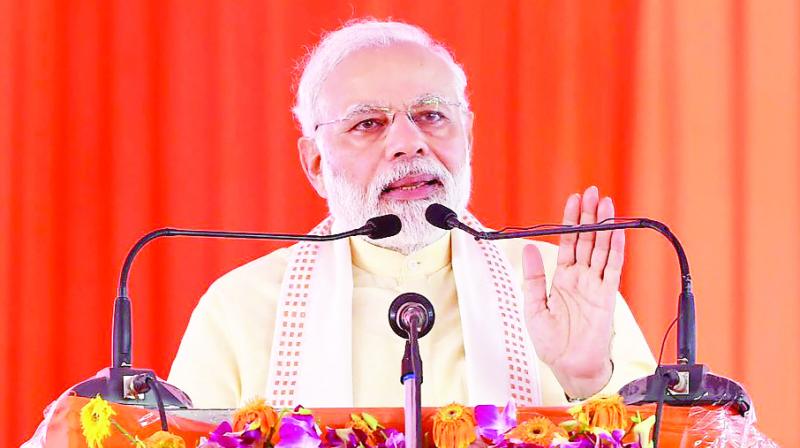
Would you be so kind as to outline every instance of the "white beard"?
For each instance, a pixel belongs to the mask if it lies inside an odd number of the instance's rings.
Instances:
[[[387,214],[396,214],[402,222],[402,231],[393,237],[376,240],[367,239],[370,243],[408,255],[434,242],[443,236],[445,231],[428,223],[425,218],[425,210],[431,203],[439,203],[450,208],[460,215],[466,210],[471,188],[471,169],[468,158],[464,164],[456,173],[452,174],[439,162],[430,158],[413,158],[409,162],[395,165],[391,171],[377,175],[365,190],[351,183],[345,175],[333,172],[324,157],[322,163],[323,181],[326,189],[328,207],[331,214],[342,228],[349,229],[361,227],[370,218]],[[443,184],[431,197],[417,200],[398,200],[382,198],[381,194],[388,185],[404,177],[416,174],[429,174],[435,176]]]

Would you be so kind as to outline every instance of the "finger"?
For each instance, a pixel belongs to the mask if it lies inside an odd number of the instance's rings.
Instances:
[[[622,268],[624,262],[625,242],[625,234],[623,229],[612,230],[610,245],[610,249],[607,262],[603,274],[603,281],[610,289],[619,290]]]
[[[597,222],[596,218],[599,192],[596,186],[590,186],[584,193],[581,203],[580,224],[593,224]],[[595,235],[591,232],[579,233],[575,251],[576,257],[576,263],[588,266],[590,262],[591,255],[594,245]]]
[[[523,250],[523,281],[524,313],[526,317],[526,322],[529,322],[531,317],[538,315],[547,309],[546,280],[542,258],[539,249],[533,244],[527,244]]]
[[[607,261],[610,247],[611,235],[611,231],[604,231],[596,233],[594,246],[591,257],[590,269],[600,275],[602,275]],[[612,201],[609,197],[605,197],[598,203],[597,216],[597,221],[601,222],[606,219],[614,218],[614,206]]]
[[[558,266],[568,266],[575,263],[575,247],[577,239],[577,234],[562,234],[560,241],[557,262]],[[575,225],[579,222],[580,206],[581,195],[576,193],[570,196],[567,201],[565,206],[562,224],[566,225]]]

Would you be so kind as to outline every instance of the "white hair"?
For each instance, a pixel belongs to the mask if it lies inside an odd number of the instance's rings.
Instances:
[[[301,128],[303,135],[309,137],[313,135],[317,119],[317,100],[323,83],[338,64],[351,53],[359,49],[387,47],[399,43],[413,43],[421,45],[443,59],[455,76],[458,100],[465,108],[469,107],[466,95],[467,78],[464,71],[444,45],[436,41],[427,33],[419,27],[405,23],[390,21],[380,21],[373,19],[364,19],[349,22],[340,29],[326,34],[315,48],[310,51],[301,64],[303,70],[297,86],[296,103],[292,111]]]

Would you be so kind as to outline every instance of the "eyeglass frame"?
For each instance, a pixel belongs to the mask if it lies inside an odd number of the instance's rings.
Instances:
[[[390,119],[389,124],[393,123],[397,112],[403,112],[415,126],[418,126],[411,115],[411,110],[415,107],[428,104],[433,104],[449,106],[455,106],[463,112],[468,110],[465,104],[460,101],[450,101],[438,95],[430,94],[426,94],[415,99],[405,110],[392,108],[387,106],[380,106],[372,104],[358,104],[351,106],[345,116],[341,118],[315,124],[314,131],[316,133],[320,126],[328,125],[343,122],[352,119],[355,114],[367,112],[382,112],[387,114]]]

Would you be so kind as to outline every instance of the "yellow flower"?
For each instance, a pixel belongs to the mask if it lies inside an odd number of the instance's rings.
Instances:
[[[616,429],[627,429],[627,411],[622,398],[619,394],[609,396],[598,396],[593,398],[582,404],[569,409],[568,411],[585,431],[588,427],[597,427],[612,431]]]
[[[555,436],[566,437],[566,431],[556,425],[546,417],[540,416],[526,421],[514,428],[505,435],[506,439],[517,444],[529,444],[544,447],[549,447]]]
[[[465,448],[471,444],[476,439],[475,428],[475,423],[473,411],[458,404],[453,403],[444,407],[440,408],[434,416],[432,432],[433,432],[434,443],[437,448]]]
[[[172,433],[159,430],[144,440],[144,443],[147,448],[186,448],[186,444],[183,438]]]
[[[111,435],[111,416],[116,415],[116,413],[104,399],[98,394],[82,407],[80,413],[80,421],[84,437],[89,448],[103,448],[102,441]]]

